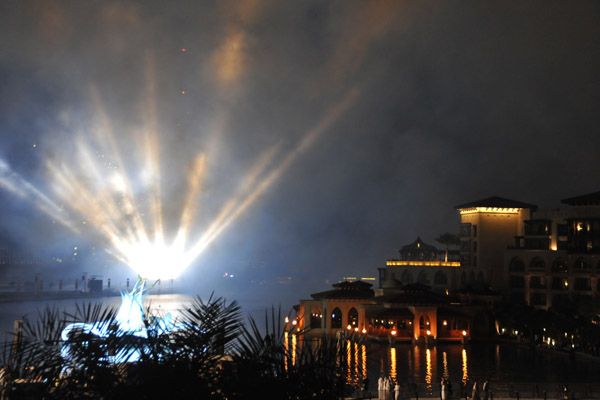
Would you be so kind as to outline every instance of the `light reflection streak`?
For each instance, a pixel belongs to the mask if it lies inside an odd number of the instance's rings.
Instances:
[[[360,368],[359,359],[360,361],[358,343],[354,343],[354,370],[355,378],[357,381],[360,374]]]
[[[390,351],[390,375],[394,382],[398,381],[397,380],[397,361],[396,348],[391,346]]]
[[[367,353],[366,345],[362,344],[364,345],[361,345],[361,353],[362,373],[362,379],[364,380],[367,376],[367,356],[366,351]]]
[[[353,381],[352,376],[352,372],[351,363],[352,359],[351,344],[350,340],[346,340],[346,359],[347,363],[346,368],[347,382],[351,382]]]
[[[431,388],[432,380],[432,368],[431,351],[428,347],[426,350],[426,372],[425,381],[429,389]]]
[[[444,350],[443,355],[443,376],[447,378],[449,377],[448,367],[447,354]]]
[[[414,349],[414,369],[411,370],[415,371],[415,381],[419,381],[421,377],[420,375],[421,369],[421,361],[420,357],[421,357],[420,351],[420,347],[418,345],[413,347]]]
[[[463,385],[467,385],[468,375],[467,355],[466,349],[463,348],[462,353],[462,373],[463,371],[462,381]]]
[[[284,341],[285,355],[285,359],[284,366],[287,373],[288,368],[289,356],[290,352],[289,345],[289,334],[286,330],[284,333]]]
[[[292,365],[294,365],[295,367],[296,362],[297,344],[297,335],[293,334],[292,335]]]

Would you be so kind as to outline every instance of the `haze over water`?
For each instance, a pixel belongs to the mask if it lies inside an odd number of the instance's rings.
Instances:
[[[460,382],[469,385],[473,382],[487,379],[491,382],[539,382],[544,383],[578,382],[595,383],[600,375],[600,360],[591,358],[571,357],[565,353],[540,350],[533,351],[528,347],[509,344],[481,343],[472,343],[466,346],[458,344],[439,344],[429,347],[412,345],[407,343],[390,347],[386,345],[375,345],[363,348],[353,344],[348,348],[349,381],[358,385],[362,380],[364,366],[373,386],[381,374],[389,375],[405,384],[419,384],[422,389],[430,393],[437,390],[442,376],[448,376],[456,385]],[[10,340],[14,320],[26,315],[31,318],[35,317],[37,310],[43,310],[47,305],[52,306],[56,305],[60,310],[74,311],[76,304],[100,302],[107,306],[117,307],[122,303],[119,295],[88,300],[76,299],[68,299],[52,301],[28,301],[4,303],[0,310],[0,328],[2,332],[2,339]],[[151,305],[154,310],[163,315],[170,311],[177,318],[181,309],[187,307],[193,300],[193,296],[185,294],[153,294],[146,297],[145,305]],[[267,318],[269,322],[271,307],[262,302],[251,299],[238,299],[222,295],[228,303],[235,300],[240,304],[245,321],[250,314],[254,318],[262,329],[265,321],[265,309],[269,313]],[[282,319],[288,311],[281,302]],[[207,300],[211,293],[201,293],[202,300]],[[272,304],[276,309],[276,317],[279,304]]]

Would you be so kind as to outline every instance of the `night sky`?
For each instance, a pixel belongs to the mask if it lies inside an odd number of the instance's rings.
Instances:
[[[4,1],[0,3],[0,155],[3,180],[19,177],[54,199],[47,161],[73,163],[76,137],[93,139],[105,126],[97,121],[109,121],[129,177],[134,182],[140,173],[133,154],[142,147],[137,134],[153,124],[160,137],[163,212],[167,226],[179,218],[190,166],[198,153],[206,156],[206,175],[197,202],[196,235],[230,198],[255,192],[256,197],[208,247],[187,272],[188,281],[207,282],[217,295],[228,290],[249,298],[266,298],[265,286],[296,300],[325,289],[345,276],[372,277],[400,247],[419,237],[430,243],[443,232],[458,232],[456,205],[496,195],[545,207],[559,207],[561,199],[600,190],[600,3],[596,1],[192,1]],[[92,246],[97,238],[82,231],[77,233],[53,222],[28,199],[2,189],[1,231],[5,238],[34,253],[69,253],[74,246]],[[260,176],[244,189],[249,173],[263,161],[267,165]],[[224,273],[238,275],[225,283]],[[84,269],[94,271],[92,258]]]

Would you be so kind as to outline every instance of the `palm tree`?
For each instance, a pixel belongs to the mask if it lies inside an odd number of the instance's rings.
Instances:
[[[184,310],[180,323],[181,329],[160,335],[153,322],[158,316],[147,310],[144,322],[147,329],[146,338],[120,330],[116,317],[116,310],[99,304],[78,306],[74,316],[59,312],[56,308],[49,308],[39,313],[38,319],[24,320],[22,345],[15,351],[11,348],[4,352],[4,364],[9,365],[13,377],[28,383],[19,385],[13,384],[8,398],[85,399],[137,399],[192,398],[223,399],[220,387],[220,363],[224,354],[231,351],[231,344],[240,333],[241,321],[240,309],[235,301],[227,305],[223,299],[211,297],[205,302],[198,296],[188,309]],[[74,321],[93,324],[104,333],[100,336],[83,326],[72,329],[64,339],[61,334],[68,323]],[[136,362],[127,362],[132,354],[140,357]],[[122,361],[118,355],[126,355]]]
[[[148,308],[144,319],[147,335],[142,337],[121,330],[116,318],[117,310],[98,304],[78,305],[73,316],[52,307],[41,311],[36,319],[24,319],[22,340],[18,346],[6,345],[2,362],[10,367],[12,377],[26,384],[10,384],[8,399],[33,398],[58,399],[159,399],[170,398],[243,399],[257,397],[279,399],[340,399],[348,393],[346,363],[340,359],[345,353],[346,340],[358,340],[350,335],[341,341],[334,337],[323,337],[313,341],[303,340],[303,332],[299,332],[294,325],[282,327],[281,310],[277,314],[273,309],[264,330],[260,329],[251,317],[247,326],[243,325],[239,306],[234,302],[226,305],[225,300],[211,296],[206,302],[197,296],[188,309],[183,310],[176,329],[163,334],[155,327],[158,316]],[[294,354],[285,338],[295,334],[298,345]],[[64,327],[75,321],[82,323],[63,335]],[[95,323],[96,330],[86,328]],[[137,358],[135,362],[130,362],[134,354]],[[102,335],[94,334],[102,330]]]
[[[445,246],[445,262],[449,261],[448,260],[448,254],[449,246],[456,246],[460,244],[460,239],[458,235],[452,234],[447,232],[442,234],[437,238],[435,240],[439,243]]]

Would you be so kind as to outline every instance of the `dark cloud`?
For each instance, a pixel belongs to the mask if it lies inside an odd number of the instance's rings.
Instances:
[[[292,2],[260,1],[228,2],[135,2],[7,1],[0,6],[0,154],[19,174],[44,189],[46,159],[60,160],[73,156],[74,135],[93,136],[96,129],[106,129],[99,114],[105,114],[129,171],[135,172],[140,130],[155,129],[159,135],[166,219],[177,220],[187,186],[186,175],[198,153],[206,153],[207,173],[198,207],[198,232],[241,187],[247,174],[269,149],[275,151],[270,171],[282,164],[287,167],[207,250],[195,267],[199,275],[218,277],[231,266],[266,280],[286,275],[307,285],[297,297],[344,276],[375,276],[377,267],[418,235],[430,242],[442,232],[457,230],[456,204],[494,195],[555,207],[561,198],[598,190],[598,124],[600,52],[600,8],[597,2],[411,2],[384,1]],[[346,101],[354,89],[358,95],[305,149],[296,154],[304,138]],[[3,193],[6,229],[41,244],[34,230],[16,229],[10,205],[15,196]],[[66,232],[56,229],[52,244],[71,241]],[[33,209],[25,218],[45,222]]]

